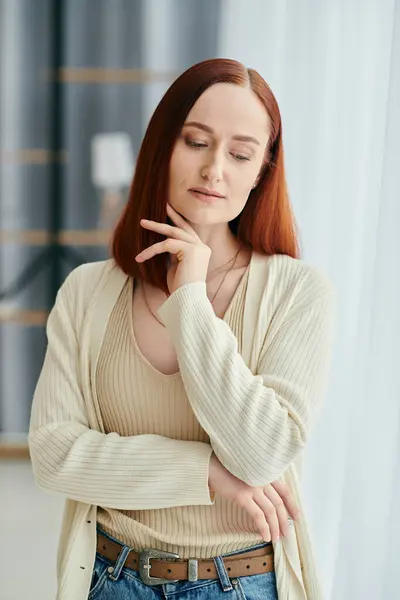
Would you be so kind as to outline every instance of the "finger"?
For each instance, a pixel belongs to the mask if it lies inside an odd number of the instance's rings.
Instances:
[[[276,511],[279,524],[280,531],[283,536],[287,536],[289,534],[288,513],[286,509],[285,505],[281,497],[272,486],[268,484],[268,485],[263,488],[264,493],[272,503],[274,506]]]
[[[197,240],[192,237],[189,233],[185,231],[180,228],[165,224],[145,219],[142,219],[140,222],[141,226],[147,229],[157,232],[161,234],[175,239],[180,239],[192,243]]]
[[[299,508],[289,487],[282,481],[275,481],[270,483],[272,485],[282,499],[288,511],[292,518],[296,519],[300,517],[300,512]]]
[[[253,499],[256,504],[262,511],[265,519],[268,524],[270,530],[271,536],[272,541],[276,542],[280,535],[280,529],[279,522],[276,510],[274,505],[264,493],[262,488],[258,488],[253,496]]]
[[[264,512],[253,500],[251,500],[243,506],[251,518],[264,541],[268,542],[276,539],[276,531],[273,535],[273,533],[270,526],[266,519]],[[275,537],[272,536],[275,535]]]
[[[188,233],[194,236],[199,239],[197,234],[186,220],[167,202],[167,214],[176,225]]]
[[[147,248],[140,253],[136,257],[136,262],[143,262],[150,259],[155,256],[167,252],[176,255],[181,252],[185,252],[184,251],[187,246],[187,243],[179,240],[168,238],[167,240],[157,243]]]

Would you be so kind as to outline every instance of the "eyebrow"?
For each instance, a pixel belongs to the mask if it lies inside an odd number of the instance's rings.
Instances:
[[[214,130],[210,127],[204,124],[198,122],[193,121],[184,123],[183,127],[186,127],[191,126],[203,130],[208,133],[213,134]],[[260,146],[261,145],[259,141],[255,138],[251,136],[241,135],[236,135],[231,138],[238,141],[249,142],[253,143]]]

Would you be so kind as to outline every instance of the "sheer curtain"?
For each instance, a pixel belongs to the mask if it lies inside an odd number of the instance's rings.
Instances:
[[[400,0],[310,0],[298,3],[259,0],[248,3],[226,0],[222,2],[218,54],[237,59],[258,70],[271,85],[282,111],[289,189],[300,229],[304,259],[323,268],[331,277],[338,291],[339,313],[336,345],[325,409],[308,447],[303,485],[306,510],[314,535],[327,597],[333,600],[400,598],[397,558],[400,550],[400,519],[395,509],[400,503],[400,458],[399,451],[400,383],[397,375],[400,353],[400,272],[397,240],[400,221],[399,185],[400,131]]]

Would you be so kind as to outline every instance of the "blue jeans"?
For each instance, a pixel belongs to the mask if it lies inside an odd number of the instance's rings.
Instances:
[[[92,578],[88,600],[132,600],[136,599],[149,600],[160,600],[164,599],[177,600],[228,600],[228,598],[246,600],[278,600],[275,575],[274,571],[267,573],[249,576],[237,577],[230,579],[224,566],[222,558],[263,547],[268,544],[261,544],[214,558],[220,579],[201,580],[194,582],[186,581],[150,586],[142,582],[139,572],[123,566],[128,548],[123,544],[100,529],[101,533],[110,539],[121,544],[122,548],[119,558],[115,564],[97,553]],[[107,570],[110,566],[115,567],[111,575]]]

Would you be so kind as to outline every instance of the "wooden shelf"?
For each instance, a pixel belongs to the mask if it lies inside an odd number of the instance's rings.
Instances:
[[[47,149],[35,148],[23,148],[15,150],[0,149],[0,162],[7,164],[29,164],[44,165],[56,162],[60,162],[67,163],[67,152],[64,150],[56,153]]]
[[[45,326],[50,311],[40,310],[32,310],[11,308],[0,305],[0,324],[5,323],[13,323],[28,326]]]
[[[43,71],[43,76],[46,81],[50,81],[55,79],[64,83],[95,84],[142,84],[158,82],[172,82],[179,74],[175,72],[166,72],[142,69],[105,68],[65,67],[55,72],[49,71]]]
[[[111,240],[112,231],[106,230],[65,230],[60,232],[59,236],[56,238],[61,245],[88,246],[108,246]],[[0,230],[0,244],[15,244],[39,246],[50,244],[52,241],[52,235],[46,230]]]
[[[63,245],[90,246],[108,246],[111,240],[112,231],[102,230],[66,230],[59,233],[59,243]]]
[[[13,244],[36,245],[40,245],[38,246],[49,244],[51,241],[51,234],[46,230],[0,230],[0,244]]]
[[[1,433],[0,436],[0,459],[10,460],[17,459],[21,459],[25,460],[30,458],[29,451],[28,443],[27,434],[22,435],[16,435],[10,436],[9,434]]]

